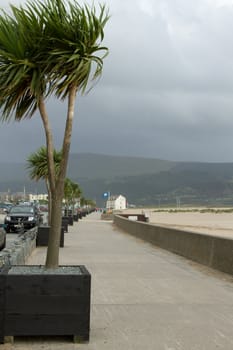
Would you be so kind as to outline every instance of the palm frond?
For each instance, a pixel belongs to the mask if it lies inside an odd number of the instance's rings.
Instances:
[[[86,5],[80,6],[77,1],[63,0],[49,0],[41,1],[28,1],[25,6],[18,7],[11,5],[11,15],[2,11],[0,15],[0,106],[3,120],[8,120],[13,117],[17,120],[24,118],[29,118],[33,116],[38,106],[38,102],[41,96],[48,97],[53,93],[59,98],[64,99],[69,93],[71,87],[75,86],[82,94],[86,91],[88,84],[100,77],[103,66],[103,60],[108,53],[108,49],[101,45],[104,35],[103,29],[109,18],[108,11],[105,5],[100,5],[98,12],[94,6],[90,7]]]
[[[48,162],[47,149],[44,145],[35,152],[30,155],[27,160],[27,167],[30,171],[29,174],[30,178],[35,180],[37,181],[41,179],[47,180],[48,176]],[[62,157],[62,152],[60,151],[54,150],[53,158],[54,158],[55,172],[58,176],[61,161]]]

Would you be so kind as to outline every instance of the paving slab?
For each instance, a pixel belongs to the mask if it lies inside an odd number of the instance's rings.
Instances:
[[[170,350],[211,350],[218,349],[233,350],[233,277],[219,273],[137,239],[119,230],[110,221],[100,221],[100,213],[94,213],[68,227],[70,231],[65,234],[65,247],[60,249],[60,263],[69,265],[78,264],[85,265],[92,275],[92,297],[90,342],[85,344],[73,344],[70,338],[64,337],[16,337],[13,344],[9,343],[0,346],[0,350],[24,349],[63,350]],[[28,264],[44,264],[46,248],[40,247],[35,250],[29,260]]]

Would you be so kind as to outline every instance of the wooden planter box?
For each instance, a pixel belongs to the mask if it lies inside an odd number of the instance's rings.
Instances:
[[[74,216],[69,215],[71,216],[68,216],[68,224],[73,226],[73,220],[74,222],[73,217]]]
[[[62,227],[64,227],[64,232],[68,232],[68,230],[69,218],[67,217],[62,217]]]
[[[6,275],[8,271],[9,270],[5,267],[3,267],[0,272],[0,343],[4,343],[4,330],[5,312],[5,297],[6,279]]]
[[[50,226],[39,226],[38,228],[36,242],[36,246],[48,246],[48,242]],[[62,227],[61,230],[60,247],[64,247],[64,227]]]
[[[63,220],[68,222],[68,225],[72,225],[73,227],[73,216],[63,216],[62,219]]]
[[[84,266],[61,266],[57,269],[53,270],[46,270],[40,266],[12,266],[7,273],[3,271],[0,275],[0,342],[4,343],[4,337],[9,336],[64,335],[68,335],[73,336],[75,341],[89,341],[90,317],[90,304],[91,276]]]

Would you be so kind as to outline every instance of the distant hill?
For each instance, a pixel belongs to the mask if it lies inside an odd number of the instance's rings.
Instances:
[[[158,159],[151,159],[139,157],[131,157],[115,156],[85,153],[70,155],[68,170],[68,177],[74,181],[78,182],[83,190],[85,197],[95,199],[98,205],[103,205],[102,193],[109,190],[112,194],[122,194],[126,196],[129,203],[140,205],[174,205],[178,202],[182,204],[223,205],[233,205],[233,163],[210,163],[188,162],[175,162]],[[35,182],[29,180],[28,171],[25,164],[7,163],[0,163],[1,168],[0,175],[0,191],[22,192],[25,186],[27,192],[36,193],[34,192],[46,191],[43,182]]]
[[[70,155],[68,171],[70,178],[101,179],[110,179],[118,177],[134,175],[155,174],[164,171],[169,170],[177,164],[177,163],[169,161],[157,159],[150,159],[139,157],[130,157],[116,156],[96,154],[86,153],[79,154],[72,154]]]

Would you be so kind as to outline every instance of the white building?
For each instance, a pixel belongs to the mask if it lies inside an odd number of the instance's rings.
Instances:
[[[29,201],[32,202],[40,200],[48,200],[48,194],[29,194]]]
[[[106,203],[106,209],[109,210],[117,210],[126,209],[127,206],[127,202],[125,197],[121,195],[114,195],[109,197]]]

